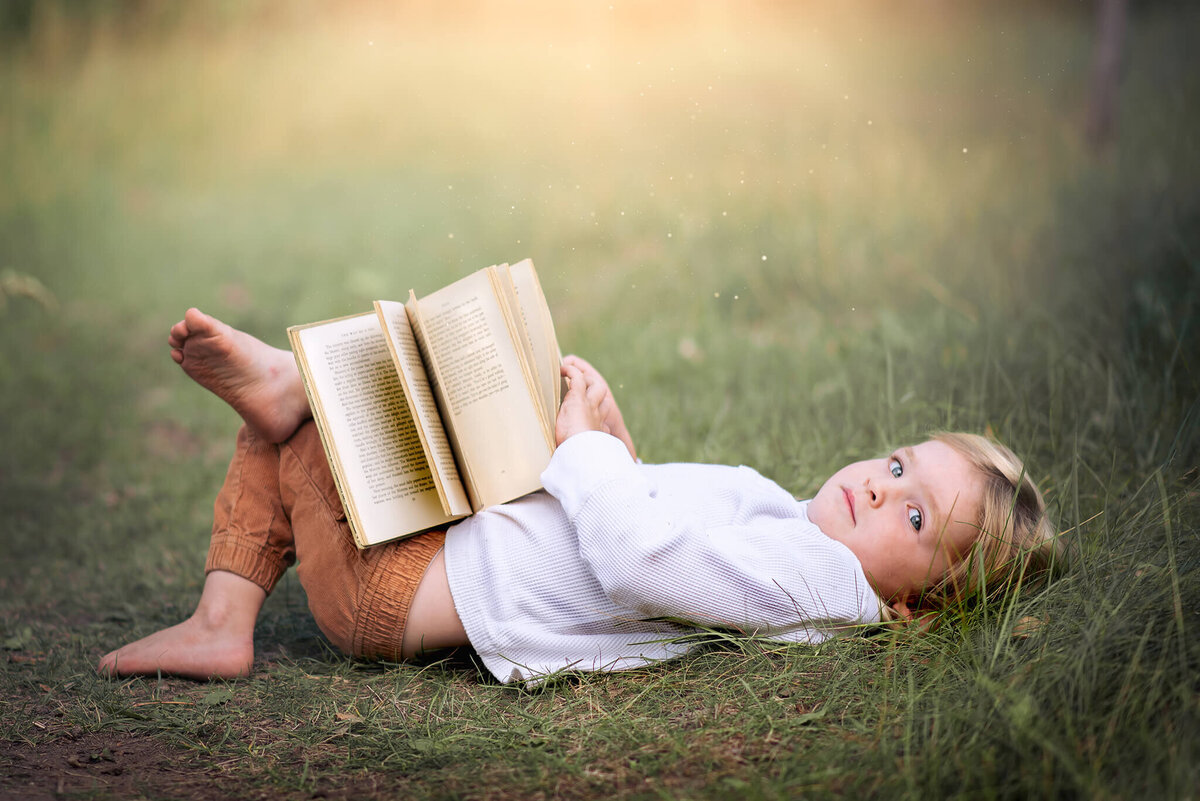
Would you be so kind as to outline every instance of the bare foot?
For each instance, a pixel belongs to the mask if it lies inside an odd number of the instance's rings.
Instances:
[[[195,613],[185,621],[128,644],[104,656],[98,664],[98,672],[109,677],[135,675],[170,675],[203,680],[226,679],[248,676],[252,670],[254,624],[266,593],[255,584],[231,573],[213,571],[206,579],[205,588]]]
[[[171,329],[168,340],[172,357],[190,377],[225,401],[237,411],[248,425],[269,442],[278,443],[286,439],[311,413],[292,353],[268,345],[260,340],[192,307]]]
[[[201,680],[226,679],[249,676],[253,661],[253,636],[229,636],[220,630],[211,628],[192,616],[183,622],[126,645],[104,656],[97,667],[99,672],[110,677],[138,675],[170,675]]]

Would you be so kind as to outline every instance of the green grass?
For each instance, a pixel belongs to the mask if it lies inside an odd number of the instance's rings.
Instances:
[[[148,16],[163,30],[44,14],[29,37],[0,52],[0,323],[0,768],[78,742],[84,765],[35,774],[43,792],[113,794],[229,796],[710,797],[1191,797],[1200,781],[1200,546],[1200,331],[1200,153],[1191,48],[1200,15],[1168,3],[1134,9],[1116,145],[1095,155],[1081,141],[1092,20],[1070,8],[853,4],[777,8],[640,4],[546,6],[524,15],[492,7],[284,11],[266,2],[257,11]],[[105,650],[183,618],[198,596],[213,498],[231,451],[237,416],[181,376],[164,351],[165,330],[194,304],[281,346],[286,326],[368,308],[372,299],[430,290],[474,268],[529,256],[538,264],[563,344],[606,371],[645,459],[749,463],[801,496],[841,465],[942,428],[994,432],[1022,455],[1080,556],[1074,572],[1006,607],[974,610],[926,637],[895,633],[808,649],[738,641],[640,672],[567,678],[534,692],[497,686],[463,656],[435,665],[361,665],[334,654],[315,630],[293,577],[269,601],[258,629],[259,668],[250,680],[208,686],[174,680],[102,681],[91,667]],[[124,786],[100,770],[109,741],[168,755],[173,765]],[[32,277],[52,298],[22,295]]]

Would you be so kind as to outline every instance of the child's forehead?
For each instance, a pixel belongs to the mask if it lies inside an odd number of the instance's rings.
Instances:
[[[938,439],[930,439],[908,446],[903,446],[891,452],[905,462],[905,472],[914,471],[921,481],[944,492],[964,496],[975,495],[985,474],[970,457],[948,443]]]
[[[892,451],[919,455],[929,453],[936,453],[940,457],[956,459],[967,465],[972,465],[969,457],[953,444],[937,438],[930,438],[914,443],[900,446]]]
[[[944,477],[953,479],[960,490],[964,491],[968,488],[962,484],[975,484],[977,479],[983,478],[986,472],[978,467],[970,457],[949,443],[937,438],[929,438],[914,443],[891,448],[873,457],[847,464],[847,469],[859,464],[863,465],[896,457],[902,460],[906,471],[910,469],[937,474],[951,474]]]
[[[928,439],[907,443],[901,443],[875,452],[864,460],[869,461],[879,459],[887,459],[897,454],[901,455],[910,454],[917,449],[928,450],[930,446],[949,446],[937,439],[930,438]]]

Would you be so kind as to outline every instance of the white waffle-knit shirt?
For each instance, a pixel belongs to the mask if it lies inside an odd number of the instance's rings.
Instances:
[[[806,516],[806,504],[750,468],[689,464],[645,465],[633,461],[620,440],[598,432],[584,432],[560,444],[542,478],[546,490],[478,513],[450,528],[445,545],[446,567],[453,599],[471,644],[487,668],[502,682],[536,679],[564,670],[619,670],[681,655],[695,645],[686,638],[699,628],[731,630],[786,641],[817,643],[860,624],[880,621],[880,602],[850,549],[823,534]]]

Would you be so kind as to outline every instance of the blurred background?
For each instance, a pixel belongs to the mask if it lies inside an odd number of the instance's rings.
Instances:
[[[10,0],[0,10],[0,271],[0,403],[8,548],[28,529],[73,543],[79,525],[52,521],[68,497],[146,538],[145,507],[161,508],[167,529],[188,509],[202,528],[237,418],[181,376],[164,351],[165,330],[194,304],[281,346],[286,326],[368,309],[372,300],[423,293],[487,264],[533,257],[554,310],[563,349],[587,354],[611,375],[647,458],[751,462],[802,494],[841,463],[942,426],[993,431],[1027,453],[1052,497],[1072,496],[1068,523],[1083,519],[1081,497],[1108,491],[1077,484],[1081,456],[1137,474],[1194,451],[1198,81],[1190,49],[1199,14],[1186,3],[783,2],[207,2]],[[13,560],[46,560],[17,548]]]
[[[801,494],[843,462],[943,426],[993,431],[1029,454],[1052,497],[1077,478],[1080,454],[1143,471],[1194,448],[1197,196],[1196,71],[1189,49],[1199,16],[1187,3],[1095,3],[469,2],[208,2],[11,0],[0,10],[0,271],[0,384],[9,547],[25,525],[70,543],[78,526],[47,523],[63,497],[113,510],[131,505],[140,539],[145,504],[207,523],[207,493],[221,473],[237,417],[179,375],[164,349],[165,330],[193,304],[280,346],[287,326],[368,309],[372,300],[426,292],[484,265],[533,257],[554,311],[563,350],[584,353],[610,374],[647,458],[750,462]],[[1161,362],[1160,383],[1145,382],[1145,365]]]
[[[146,314],[184,299],[293,320],[362,306],[365,299],[528,253],[541,265],[552,294],[562,300],[585,284],[590,305],[663,290],[675,295],[671,317],[713,310],[713,291],[746,289],[738,321],[763,313],[768,302],[827,313],[957,299],[967,307],[1038,297],[1035,253],[1058,225],[1115,212],[1103,205],[1115,193],[1131,205],[1191,189],[1184,163],[1194,145],[1184,122],[1196,72],[1156,51],[1172,45],[1181,56],[1190,30],[1173,4],[1142,3],[1137,26],[1121,39],[1114,131],[1094,149],[1085,140],[1099,5],[1078,2],[980,3],[292,3],[42,2],[19,0],[5,4],[4,255],[8,267],[41,280],[63,302],[86,296]],[[633,294],[622,276],[635,273],[649,281]],[[87,250],[87,270],[71,255]]]
[[[367,310],[374,299],[425,293],[480,267],[531,257],[538,267],[564,351],[582,353],[608,375],[644,459],[748,463],[803,496],[839,466],[948,427],[995,434],[1020,452],[1081,557],[1079,571],[1011,616],[987,617],[928,641],[906,678],[869,686],[856,677],[878,673],[870,641],[823,654],[820,697],[841,698],[847,711],[813,735],[807,715],[770,715],[752,734],[767,760],[722,767],[771,798],[802,786],[1011,797],[1191,796],[1200,762],[1198,480],[1200,249],[1200,8],[1166,0],[745,2],[498,2],[7,0],[0,4],[0,620],[3,696],[34,710],[63,687],[62,724],[103,731],[137,718],[155,738],[173,730],[190,749],[197,721],[181,706],[176,721],[133,701],[139,692],[90,678],[100,653],[187,615],[199,590],[214,495],[231,454],[237,415],[184,377],[167,355],[166,331],[192,304],[281,347],[287,326]],[[678,764],[630,763],[627,753],[678,734],[660,730],[676,711],[628,725],[626,705],[610,721],[614,776],[707,775],[706,750],[682,745]],[[315,641],[296,583],[285,580],[258,629],[271,649]],[[361,744],[366,763],[424,764],[401,719],[386,718],[380,751]],[[537,782],[542,757],[503,746],[485,767],[525,764],[495,781]],[[301,697],[328,654],[308,648],[320,662],[268,674]],[[57,733],[8,716],[2,740],[45,743]],[[448,738],[444,775],[493,754]],[[237,765],[246,752],[226,731],[198,741]],[[473,695],[477,680],[433,674],[454,700]],[[593,749],[567,708],[562,748]],[[1034,638],[1008,636],[1017,615],[1047,623]],[[576,689],[597,710],[610,701],[600,680]],[[839,756],[814,762],[793,751],[801,741]],[[703,664],[683,690],[711,695]],[[780,663],[737,673],[769,684]],[[511,696],[482,694],[484,720]],[[345,728],[312,735],[312,743],[344,736]]]

